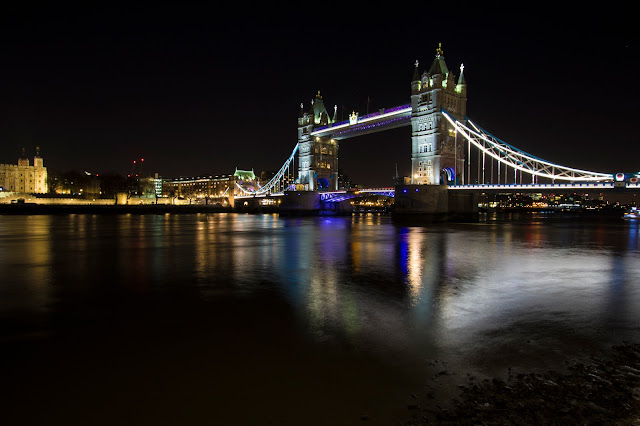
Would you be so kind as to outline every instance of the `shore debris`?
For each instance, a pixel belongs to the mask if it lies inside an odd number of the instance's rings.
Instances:
[[[568,373],[549,371],[543,374],[535,373],[517,373],[509,368],[507,381],[496,378],[475,383],[469,376],[469,385],[459,385],[459,398],[451,402],[449,410],[430,410],[426,408],[417,414],[404,425],[415,424],[495,425],[529,424],[562,425],[571,424],[589,425],[596,424],[635,425],[640,424],[640,344],[625,343],[614,346],[605,356],[591,357],[588,362],[572,361],[568,363]]]

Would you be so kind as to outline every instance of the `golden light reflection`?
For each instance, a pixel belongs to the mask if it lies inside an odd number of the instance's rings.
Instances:
[[[408,238],[408,260],[407,264],[408,274],[408,283],[410,292],[410,296],[414,305],[418,301],[422,287],[423,266],[424,258],[422,251],[422,249],[425,239],[422,231],[414,228],[410,232]]]
[[[353,272],[360,273],[373,267],[384,271],[388,273],[393,269],[394,259],[394,248],[393,244],[380,244],[385,238],[394,239],[393,228],[370,227],[378,218],[369,217],[368,219],[351,220],[350,237],[346,242],[348,245],[351,256]]]
[[[52,216],[39,215],[37,216],[30,216],[27,221],[27,225],[24,229],[24,252],[21,257],[27,264],[23,271],[28,283],[28,293],[32,306],[38,309],[46,309],[49,304],[52,295],[51,278],[52,273],[51,269],[52,257],[51,236]]]
[[[215,267],[215,263],[211,262],[210,263],[208,245],[210,232],[209,229],[208,222],[203,222],[207,219],[205,215],[199,215],[199,221],[196,226],[195,257],[195,273],[198,278],[205,279],[209,273],[208,268]]]
[[[118,257],[119,269],[127,279],[126,281],[137,292],[145,293],[149,291],[151,286],[150,276],[146,273],[148,266],[148,258],[147,260],[149,242],[147,238],[146,219],[145,215],[134,215],[128,214],[119,217],[118,252]]]
[[[69,216],[68,231],[73,237],[69,242],[75,255],[73,267],[70,271],[74,276],[79,277],[84,276],[87,272],[87,263],[86,261],[89,237],[88,239],[87,223],[89,219],[87,215],[75,214]]]

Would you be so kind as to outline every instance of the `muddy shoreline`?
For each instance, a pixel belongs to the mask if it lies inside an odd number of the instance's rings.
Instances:
[[[454,398],[438,397],[437,383],[457,374],[447,368],[446,364],[436,360],[430,361],[437,371],[426,384],[424,394],[411,396],[416,402],[407,406],[409,418],[400,424],[404,426],[440,424],[449,425],[469,425],[578,424],[583,425],[600,424],[633,425],[640,424],[640,344],[625,342],[583,360],[565,361],[566,371],[551,370],[544,373],[523,372],[509,369],[506,378],[479,379],[469,373],[457,378],[466,384],[458,385],[459,394]]]

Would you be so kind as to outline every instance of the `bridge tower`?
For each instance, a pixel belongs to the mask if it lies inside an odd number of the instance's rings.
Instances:
[[[412,155],[411,184],[432,185],[461,183],[464,167],[464,140],[458,137],[441,113],[442,108],[458,120],[465,120],[467,89],[463,74],[464,65],[460,66],[460,74],[456,82],[455,76],[447,67],[440,44],[431,67],[420,76],[417,60],[411,86],[411,95]]]
[[[302,103],[300,116],[298,120],[298,183],[304,185],[308,191],[327,190],[338,190],[338,151],[339,145],[337,140],[325,137],[311,136],[314,128],[330,125],[336,121],[337,107],[334,108],[333,118],[330,117],[324,105],[322,96],[319,91],[311,105],[310,110],[305,112]]]

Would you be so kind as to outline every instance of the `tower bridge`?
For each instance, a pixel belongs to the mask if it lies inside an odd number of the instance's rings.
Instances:
[[[272,180],[253,193],[239,187],[240,198],[270,195],[285,195],[281,201],[296,199],[295,208],[317,208],[320,203],[342,202],[353,197],[375,192],[341,190],[338,186],[338,153],[341,140],[404,126],[411,126],[411,174],[409,181],[395,187],[378,189],[378,193],[396,197],[396,210],[420,213],[454,209],[473,210],[474,194],[486,191],[537,191],[544,192],[564,189],[637,190],[639,173],[607,173],[587,171],[547,161],[525,152],[488,133],[468,118],[466,113],[467,87],[462,63],[456,76],[448,67],[440,45],[430,66],[421,73],[417,60],[410,87],[410,103],[380,110],[361,116],[354,110],[345,121],[337,121],[337,106],[329,113],[319,91],[307,111],[302,103],[298,120],[297,143],[279,171]],[[285,177],[296,173],[297,166],[296,184],[291,186],[284,185]],[[286,197],[288,190],[295,190],[296,197]]]

